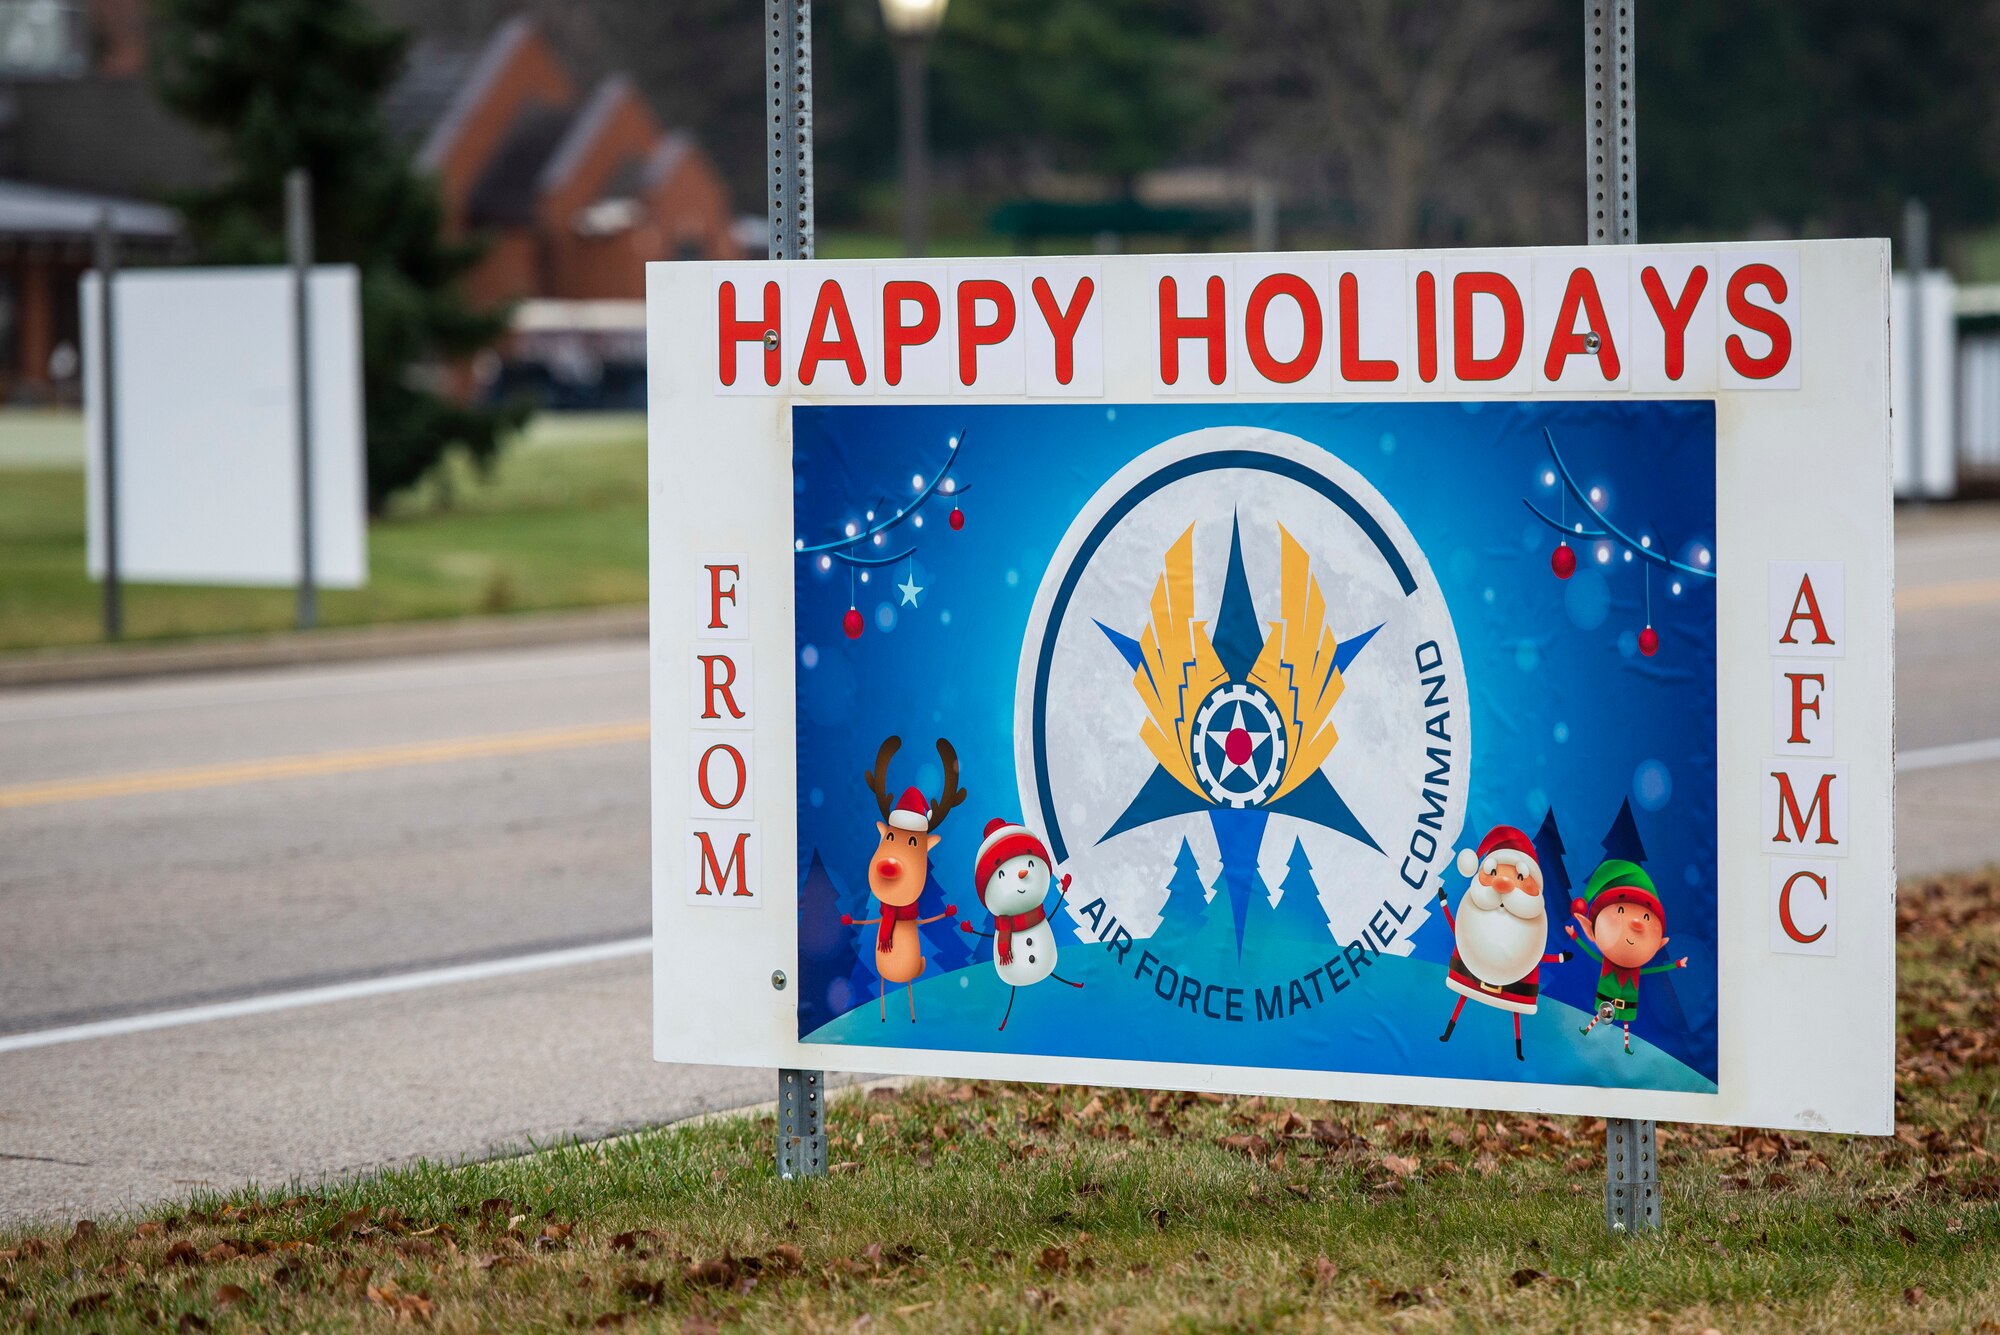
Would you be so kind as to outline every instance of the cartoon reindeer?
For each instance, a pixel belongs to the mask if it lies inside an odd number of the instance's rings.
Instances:
[[[966,801],[966,791],[958,786],[959,760],[950,742],[941,738],[935,742],[944,770],[942,792],[933,804],[913,785],[892,805],[887,785],[889,763],[900,746],[900,737],[891,735],[880,745],[874,769],[863,776],[883,816],[876,824],[882,839],[871,860],[868,876],[869,890],[882,906],[880,917],[857,920],[845,913],[840,920],[846,925],[878,925],[874,962],[882,981],[881,1018],[886,1023],[886,994],[890,984],[904,983],[912,1023],[915,1019],[913,983],[925,970],[919,927],[957,914],[956,906],[947,905],[943,913],[930,918],[919,918],[917,903],[927,881],[929,854],[942,837],[936,832],[952,809]]]

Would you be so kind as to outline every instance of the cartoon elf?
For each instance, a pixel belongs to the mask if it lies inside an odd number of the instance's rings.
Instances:
[[[1665,913],[1648,873],[1630,861],[1612,858],[1600,863],[1586,885],[1585,896],[1572,902],[1572,914],[1584,931],[1566,925],[1566,932],[1603,964],[1596,990],[1597,1014],[1579,1031],[1586,1035],[1604,1020],[1623,1024],[1625,1053],[1631,1054],[1631,1027],[1638,1014],[1638,981],[1641,975],[1662,973],[1687,967],[1687,957],[1648,967],[1650,962],[1667,944]]]

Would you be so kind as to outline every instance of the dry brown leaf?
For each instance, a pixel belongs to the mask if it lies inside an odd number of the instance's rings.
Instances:
[[[75,1317],[102,1309],[114,1295],[109,1291],[101,1291],[80,1296],[69,1303],[67,1307],[68,1316]]]
[[[175,1242],[168,1248],[164,1258],[168,1264],[179,1264],[194,1265],[200,1262],[200,1254],[192,1242],[184,1239]]]
[[[1392,1155],[1383,1155],[1382,1164],[1397,1176],[1406,1178],[1417,1173],[1421,1166],[1418,1158]]]
[[[246,1301],[251,1297],[250,1291],[243,1287],[235,1284],[224,1284],[215,1289],[214,1300],[218,1306],[227,1307]]]
[[[1339,1273],[1337,1265],[1324,1255],[1319,1255],[1315,1262],[1313,1282],[1316,1287],[1325,1288],[1333,1284]]]
[[[1054,1274],[1066,1272],[1070,1266],[1070,1258],[1067,1248],[1055,1245],[1042,1248],[1036,1259],[1037,1268],[1046,1273]]]
[[[226,1241],[218,1243],[202,1254],[202,1261],[211,1264],[221,1264],[238,1258],[242,1253],[233,1243]]]

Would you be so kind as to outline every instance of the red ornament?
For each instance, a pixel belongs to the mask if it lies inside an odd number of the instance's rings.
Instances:
[[[1648,657],[1654,656],[1660,648],[1660,638],[1657,632],[1651,625],[1647,625],[1640,633],[1638,639],[1638,646],[1642,654]]]
[[[955,506],[951,511],[948,518],[949,527],[955,532],[963,529],[965,522],[965,517],[961,508]]]
[[[850,607],[844,615],[842,624],[845,635],[851,640],[857,639],[862,635],[864,627],[863,618],[856,608]]]
[[[1575,551],[1564,541],[1558,544],[1551,557],[1551,569],[1558,579],[1567,580],[1574,574],[1577,562]]]

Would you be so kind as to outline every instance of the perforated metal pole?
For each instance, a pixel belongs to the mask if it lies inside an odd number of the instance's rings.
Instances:
[[[774,260],[811,259],[814,253],[811,90],[811,0],[767,0],[763,43],[767,99],[767,197],[770,258]],[[782,1180],[822,1176],[828,1171],[824,1122],[825,1074],[818,1070],[780,1069],[776,1163]]]
[[[1587,236],[1593,246],[1636,243],[1636,108],[1634,82],[1636,0],[1584,0],[1587,151]],[[1607,1118],[1605,1204],[1607,1227],[1626,1234],[1658,1229],[1661,1225],[1655,1122],[1651,1119]]]
[[[1590,244],[1633,244],[1636,240],[1636,104],[1634,98],[1634,24],[1636,0],[1584,0],[1588,193],[1588,237]]]

